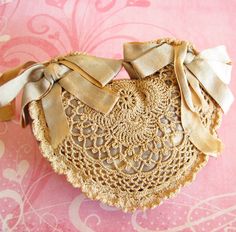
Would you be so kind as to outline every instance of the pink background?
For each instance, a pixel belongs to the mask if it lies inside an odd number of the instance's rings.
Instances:
[[[0,231],[80,231],[84,232],[117,231],[138,231],[142,232],[157,231],[236,231],[236,144],[235,140],[236,122],[236,105],[234,104],[228,114],[224,116],[222,126],[219,130],[219,134],[225,145],[224,153],[217,159],[211,158],[208,164],[197,176],[196,181],[184,188],[175,198],[165,201],[161,206],[145,212],[125,213],[115,208],[106,206],[97,201],[91,201],[84,196],[79,189],[74,188],[66,182],[65,177],[55,174],[50,165],[41,155],[30,128],[21,129],[19,123],[19,104],[17,118],[9,123],[0,123]],[[122,49],[123,42],[150,40],[165,37],[175,37],[193,42],[199,50],[225,44],[234,65],[236,57],[236,37],[235,28],[236,0],[230,0],[174,0],[126,0],[78,0],[0,0],[0,67],[1,71],[32,59],[42,61],[51,57],[71,51],[84,51],[100,56],[119,58],[123,56]],[[236,93],[235,69],[234,68],[230,88]],[[118,78],[127,78],[127,74],[124,70],[118,74]],[[18,96],[17,103],[21,102]]]

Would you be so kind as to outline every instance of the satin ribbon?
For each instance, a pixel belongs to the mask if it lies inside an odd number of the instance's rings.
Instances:
[[[3,73],[0,78],[0,120],[4,121],[12,118],[14,111],[12,110],[13,102],[20,91],[23,90],[21,112],[21,124],[24,128],[29,122],[27,107],[30,102],[37,100],[41,100],[45,117],[49,130],[52,145],[54,149],[62,142],[69,133],[69,127],[63,107],[61,96],[62,88],[74,95],[77,98],[94,109],[104,114],[108,114],[114,106],[118,99],[118,95],[105,86],[108,83],[116,76],[122,67],[122,61],[82,54],[77,54],[61,58],[54,62],[37,63],[33,62],[28,62],[16,68]]]
[[[208,105],[201,91],[200,84],[206,91],[219,105],[224,112],[227,112],[231,105],[234,99],[233,95],[227,85],[230,81],[231,75],[231,62],[224,46],[219,46],[215,48],[207,49],[196,55],[189,51],[188,50],[188,42],[182,42],[180,45],[172,46],[166,43],[159,44],[151,43],[129,42],[124,44],[124,66],[132,78],[144,78],[153,74],[162,68],[169,64],[174,63],[174,69],[180,90],[181,96],[181,119],[184,130],[189,136],[190,141],[201,151],[205,154],[217,157],[217,155],[221,152],[223,145],[221,141],[210,133],[210,131],[202,124],[198,110],[201,108],[205,113],[208,109]]]

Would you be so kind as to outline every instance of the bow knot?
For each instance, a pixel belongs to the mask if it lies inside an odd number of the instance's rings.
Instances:
[[[60,65],[56,63],[50,63],[49,65],[44,68],[44,75],[45,77],[52,85],[59,80],[60,80],[63,74],[62,71],[64,70],[62,70]],[[61,73],[60,71],[61,69]]]
[[[189,64],[190,63],[194,60],[195,56],[192,52],[187,52],[187,54],[186,55],[183,63],[185,64]]]

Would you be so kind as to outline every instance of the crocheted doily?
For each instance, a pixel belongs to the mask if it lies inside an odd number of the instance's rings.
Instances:
[[[57,173],[66,175],[69,182],[75,187],[79,187],[89,198],[99,200],[109,205],[118,207],[125,211],[133,211],[138,208],[143,210],[157,206],[165,199],[171,197],[185,185],[193,181],[197,172],[207,163],[208,157],[200,152],[190,141],[187,133],[183,131],[180,114],[180,93],[174,70],[173,64],[169,64],[154,74],[143,79],[127,80],[114,80],[106,86],[119,93],[120,98],[110,113],[105,115],[91,108],[77,99],[67,91],[63,90],[62,97],[64,108],[70,128],[70,133],[55,151],[50,144],[49,135],[42,107],[41,101],[34,101],[30,103],[29,110],[32,120],[32,127],[34,135],[40,143],[41,152],[51,163],[53,168]],[[222,114],[221,109],[205,91],[201,89],[209,105],[209,109],[207,113],[199,111],[203,124],[210,129],[211,133],[216,135],[216,130],[220,123]]]

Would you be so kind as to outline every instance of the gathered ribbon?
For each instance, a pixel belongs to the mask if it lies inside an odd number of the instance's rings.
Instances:
[[[62,88],[69,92],[86,104],[92,108],[104,114],[109,113],[119,98],[117,94],[105,86],[119,73],[122,66],[122,60],[114,60],[107,58],[96,57],[82,53],[76,55],[66,56],[61,58],[54,62],[37,63],[35,62],[28,62],[14,69],[7,71],[0,76],[0,121],[10,120],[13,116],[14,112],[14,100],[21,90],[23,90],[21,112],[21,126],[25,127],[29,122],[27,107],[30,102],[37,100],[41,100],[45,117],[49,130],[51,141],[53,148],[57,147],[69,133],[69,128],[63,106],[61,96]]]
[[[204,98],[200,86],[201,85],[206,91],[219,105],[224,112],[228,111],[234,99],[233,95],[227,85],[230,81],[231,75],[231,62],[226,50],[225,46],[220,46],[202,51],[202,52],[196,55],[192,51],[188,51],[188,43],[184,41],[177,45],[170,45],[166,43],[161,44],[133,42],[124,44],[124,66],[132,78],[144,78],[153,74],[162,68],[169,64],[174,63],[174,69],[181,95],[181,120],[184,130],[189,136],[190,141],[201,151],[207,155],[216,156],[222,151],[223,145],[221,141],[213,135],[210,132],[202,123],[198,110],[202,109],[203,112],[207,112],[208,108],[208,104]]]
[[[80,53],[68,56],[65,56],[50,62],[38,63],[31,61],[4,73],[0,77],[0,120],[4,121],[11,119],[14,113],[14,100],[20,91],[23,90],[21,112],[21,124],[24,128],[29,122],[27,107],[30,102],[37,100],[41,100],[53,148],[57,147],[69,133],[69,128],[61,98],[62,88],[74,95],[77,98],[92,108],[102,113],[106,114],[110,112],[118,100],[119,96],[106,86],[119,72],[123,65],[132,78],[144,78],[153,74],[167,65],[173,63],[175,72],[181,95],[181,120],[184,130],[189,136],[190,140],[202,153],[216,157],[222,150],[222,142],[217,138],[202,124],[199,111],[207,112],[209,106],[202,93],[200,86],[215,100],[224,112],[227,112],[233,101],[233,96],[227,85],[229,84],[231,76],[231,62],[224,46],[220,46],[202,51],[198,54],[194,54],[187,42],[182,42],[178,45],[171,45],[167,43],[158,44],[156,43],[128,42],[124,44],[124,59],[120,60],[98,57]]]

